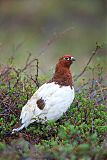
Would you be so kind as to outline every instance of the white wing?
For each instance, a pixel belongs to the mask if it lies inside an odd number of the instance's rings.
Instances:
[[[55,120],[55,121],[60,118],[63,114],[64,113],[65,113],[73,101],[74,97],[74,88],[70,89],[72,88],[70,86],[66,86],[60,87],[57,83],[56,85],[53,81],[53,83],[46,84],[49,88],[48,87],[45,91],[45,93],[43,93],[42,97],[45,101],[45,106],[41,113],[41,115],[39,117],[44,119],[46,116],[47,120]]]

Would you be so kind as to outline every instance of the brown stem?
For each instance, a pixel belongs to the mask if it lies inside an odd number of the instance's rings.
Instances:
[[[93,51],[91,56],[88,61],[86,65],[80,74],[76,77],[74,81],[76,81],[83,75],[86,70],[92,59],[98,52],[98,50],[102,48],[103,47],[99,46],[96,42],[96,47],[94,51]]]

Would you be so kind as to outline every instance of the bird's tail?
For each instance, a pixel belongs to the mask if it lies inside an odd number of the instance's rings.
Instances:
[[[21,111],[20,119],[22,124],[21,126],[17,128],[12,130],[12,133],[18,132],[22,130],[22,129],[27,127],[27,126],[37,120],[34,118],[37,117],[41,112],[41,110],[36,107],[35,99],[34,101],[33,99],[29,101],[28,102],[22,109],[22,113]]]
[[[13,133],[18,132],[22,130],[22,129],[27,127],[27,126],[35,121],[33,118],[32,120],[33,116],[33,107],[29,108],[28,107],[27,105],[23,107],[22,110],[20,117],[21,122],[21,126],[12,130],[12,134],[15,134]]]
[[[25,124],[22,125],[22,126],[12,130],[12,134],[15,134],[13,133],[18,132],[22,130],[25,126]]]

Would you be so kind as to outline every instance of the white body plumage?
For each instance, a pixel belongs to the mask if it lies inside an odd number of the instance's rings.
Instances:
[[[14,129],[13,129],[12,133],[17,132],[21,130],[25,127],[25,128],[30,124],[35,121],[39,122],[40,121],[44,122],[47,120],[53,120],[55,121],[59,119],[67,110],[70,106],[74,99],[75,91],[74,93],[74,88],[69,86],[61,86],[58,84],[56,84],[53,82],[49,83],[46,83],[41,86],[34,94],[24,107],[23,106],[20,118],[22,123],[22,126],[18,128]],[[43,109],[40,109],[37,104],[37,102],[40,98],[41,99],[44,101],[44,105],[45,104]]]
[[[27,127],[27,126],[35,121],[40,122],[40,121],[43,123],[48,120],[53,120],[55,121],[59,119],[67,110],[72,103],[75,95],[74,89],[72,85],[72,75],[70,71],[70,66],[75,60],[75,58],[70,55],[63,55],[65,56],[61,57],[56,65],[55,72],[52,78],[49,82],[44,84],[38,89],[27,103],[22,109],[21,115],[20,118],[22,124],[21,127],[14,129],[13,129],[12,133],[17,132]]]

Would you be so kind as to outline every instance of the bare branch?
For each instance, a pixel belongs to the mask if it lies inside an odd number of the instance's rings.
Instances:
[[[46,51],[50,45],[52,45],[55,41],[56,43],[56,39],[57,40],[64,36],[66,33],[71,31],[72,29],[73,31],[73,27],[70,27],[64,30],[65,31],[60,32],[56,33],[58,32],[54,32],[50,39],[48,40],[42,50],[40,51],[38,55],[39,55],[39,58],[45,51],[46,53]]]
[[[93,58],[98,52],[98,50],[102,48],[102,46],[101,46],[96,43],[96,47],[94,51],[93,51],[91,56],[88,61],[86,65],[80,74],[76,77],[74,81],[76,81],[83,75],[87,68]]]

